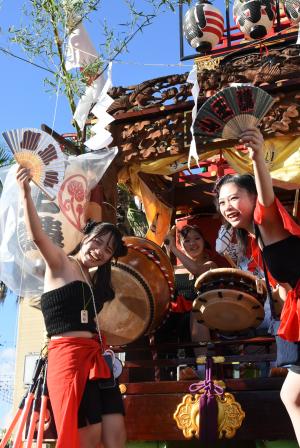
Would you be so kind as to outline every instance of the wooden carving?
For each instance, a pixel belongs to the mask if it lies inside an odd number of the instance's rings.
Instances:
[[[140,84],[127,87],[113,87],[109,93],[115,100],[107,111],[117,119],[109,126],[114,138],[113,144],[121,148],[120,163],[154,159],[174,155],[187,153],[191,139],[190,127],[191,123],[191,112],[193,105],[191,93],[191,84],[187,83],[187,73],[180,75],[173,75],[161,77],[146,81]],[[198,75],[200,90],[198,101],[198,107],[210,96],[234,82],[250,83],[265,89],[276,99],[275,104],[262,121],[261,129],[265,136],[300,135],[300,91],[297,81],[300,77],[300,55],[296,45],[285,48],[270,49],[268,54],[255,50],[251,53],[237,52],[223,58],[216,64],[200,64]],[[203,151],[228,147],[230,142],[222,141],[211,143],[197,137],[197,146]]]

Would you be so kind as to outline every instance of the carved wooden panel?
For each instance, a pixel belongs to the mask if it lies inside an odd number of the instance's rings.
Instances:
[[[174,155],[187,153],[191,139],[190,129],[191,123],[191,112],[193,105],[191,94],[191,84],[187,83],[187,73],[182,75],[173,75],[152,79],[137,85],[126,87],[115,87],[111,89],[110,94],[115,100],[108,110],[117,119],[111,124],[110,129],[114,137],[114,143],[121,148],[120,163],[126,163],[136,161],[151,160]],[[270,49],[268,54],[255,50],[250,55],[244,52],[235,52],[219,61],[219,65],[198,61],[198,79],[200,87],[200,92],[198,103],[199,107],[211,95],[234,82],[244,82],[251,83],[265,89],[274,96],[277,101],[262,122],[261,129],[265,135],[272,136],[291,134],[300,135],[300,57],[298,48],[294,45],[287,48]],[[206,142],[197,137],[197,147],[200,152],[231,146],[229,141]]]
[[[151,383],[139,384],[139,390],[133,391],[134,384],[129,386],[125,397],[126,423],[128,440],[185,440],[182,431],[177,428],[173,415],[184,394],[188,393],[188,387],[191,382],[186,382],[184,391],[184,382],[164,382],[159,384]],[[242,386],[242,381],[237,381],[237,390],[227,389],[234,394],[235,398],[241,405],[246,415],[241,427],[237,432],[233,440],[250,440],[261,439],[265,440],[290,439],[294,437],[292,427],[288,416],[280,399],[278,386],[276,380],[269,388],[264,384],[263,389],[251,390],[246,390]]]

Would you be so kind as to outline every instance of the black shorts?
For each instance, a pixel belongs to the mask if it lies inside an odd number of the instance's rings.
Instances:
[[[118,382],[116,382],[116,387],[105,389],[100,389],[97,380],[95,381],[88,380],[86,384],[85,388],[78,412],[78,428],[84,427],[90,424],[94,424],[102,422],[102,415],[109,414],[120,414],[125,415],[125,414],[122,396],[120,392]]]

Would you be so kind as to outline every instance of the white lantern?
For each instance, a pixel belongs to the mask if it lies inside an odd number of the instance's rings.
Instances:
[[[213,49],[220,41],[223,35],[224,29],[224,20],[220,11],[212,5],[209,1],[201,0],[196,3],[193,7],[188,10],[184,18],[183,25],[183,32],[190,45],[198,51],[204,53]]]
[[[284,6],[286,14],[290,20],[294,23],[299,23],[300,21],[300,1],[298,0],[284,0]]]
[[[247,0],[249,1],[234,0],[233,12],[235,23],[244,34],[246,39],[260,39],[266,36],[272,28],[275,17],[275,4],[273,0]]]

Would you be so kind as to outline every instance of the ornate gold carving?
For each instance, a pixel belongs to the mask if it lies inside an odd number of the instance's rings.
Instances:
[[[197,66],[197,70],[199,74],[200,73],[204,70],[214,70],[218,68],[223,57],[219,57],[211,58],[212,57],[205,58],[201,57],[203,58],[197,58],[194,60]]]
[[[127,388],[125,384],[121,383],[120,385],[119,383],[119,387],[121,394],[125,394],[127,390]]]
[[[218,405],[218,422],[220,421],[218,426],[219,434],[219,438],[225,437],[229,439],[234,437],[238,428],[242,425],[242,422],[245,417],[245,413],[242,409],[240,404],[235,401],[235,397],[230,393],[226,393],[221,397],[217,397]]]
[[[218,435],[219,439],[224,437],[228,439],[234,437],[238,428],[240,427],[245,416],[245,414],[241,407],[241,405],[237,402],[232,394],[226,392],[222,397],[216,396],[218,407]],[[196,394],[195,396],[188,394],[183,397],[182,402],[178,405],[173,417],[176,422],[179,429],[181,429],[185,438],[190,439],[194,436],[199,437],[199,433],[201,422],[199,423],[199,401],[202,394]]]

